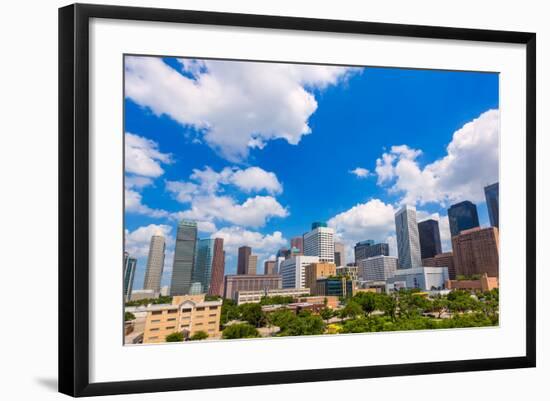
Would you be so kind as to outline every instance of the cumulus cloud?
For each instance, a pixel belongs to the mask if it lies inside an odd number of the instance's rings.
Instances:
[[[234,226],[232,227],[225,227],[212,234],[211,238],[224,238],[224,248],[228,254],[235,254],[240,246],[246,245],[251,247],[255,254],[267,256],[274,254],[279,249],[284,246],[287,242],[280,231],[274,231],[273,233],[265,235],[261,233],[247,230],[243,228]]]
[[[142,203],[142,196],[139,192],[129,189],[125,189],[125,212],[144,215],[147,216],[157,218],[169,217],[170,213],[164,210],[160,209],[154,209]]]
[[[244,170],[236,170],[230,177],[230,181],[239,188],[247,192],[266,190],[268,192],[272,194],[282,193],[282,186],[274,173],[266,171],[258,167],[250,167]]]
[[[401,204],[422,204],[437,203],[443,206],[466,199],[476,202],[484,201],[484,186],[497,181],[499,174],[499,110],[489,110],[465,125],[454,133],[452,140],[447,147],[447,155],[423,167],[419,165],[417,157],[421,154],[420,150],[410,148],[405,145],[393,146],[389,152],[383,154],[377,161],[375,170],[378,176],[378,185],[388,184],[390,192],[402,195]]]
[[[395,230],[394,215],[396,210],[391,204],[387,204],[378,199],[372,199],[367,202],[358,204],[344,212],[340,213],[328,220],[328,225],[334,229],[339,240],[345,243],[348,253],[349,260],[353,260],[352,256],[353,248],[357,242],[368,239],[372,239],[378,242],[387,242],[390,237],[395,235]]]
[[[173,68],[157,57],[125,57],[125,96],[159,116],[166,115],[183,125],[192,127],[201,133],[206,143],[228,160],[241,161],[247,157],[250,148],[262,148],[270,140],[281,138],[292,144],[298,144],[303,136],[312,133],[308,121],[318,106],[313,90],[325,88],[330,85],[336,85],[358,69],[342,67],[210,60],[203,61],[180,59],[180,70]]]
[[[365,168],[359,167],[349,171],[350,173],[354,175],[358,178],[367,178],[371,174],[369,170]]]
[[[216,220],[244,226],[255,227],[259,227],[264,226],[268,219],[275,217],[287,217],[289,213],[276,199],[270,196],[258,196],[248,199],[242,203],[238,203],[232,197],[226,196],[212,195],[198,196],[194,198],[190,209],[177,213],[178,218],[190,219],[208,221]]]
[[[171,159],[169,154],[161,153],[158,149],[157,143],[146,138],[127,132],[125,135],[125,171],[140,176],[151,177],[155,178],[160,176],[165,172],[160,164],[169,164]]]
[[[171,235],[172,227],[168,225],[163,225],[152,224],[145,226],[141,226],[133,231],[125,230],[125,250],[130,253],[133,257],[143,258],[148,256],[151,237],[154,235],[160,235],[165,236],[166,246],[173,246],[174,240]]]

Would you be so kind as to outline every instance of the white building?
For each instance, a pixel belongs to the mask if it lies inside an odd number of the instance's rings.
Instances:
[[[273,273],[276,274],[280,274],[281,270],[281,264],[285,261],[285,257],[279,256],[281,257],[277,257],[275,263],[275,268]]]
[[[162,276],[165,258],[165,238],[159,232],[151,237],[146,269],[143,288],[155,291],[156,293],[160,292],[161,278]]]
[[[387,280],[386,292],[390,292],[400,288],[417,288],[424,291],[439,290],[444,289],[445,282],[449,279],[448,271],[448,267],[416,267],[418,268],[404,269],[400,269],[396,270],[394,277]]]
[[[310,264],[319,262],[320,257],[314,256],[310,256],[298,255],[285,260],[281,264],[279,273],[282,277],[282,288],[306,288],[305,281],[305,267]]]
[[[399,262],[399,269],[407,269],[419,267],[422,265],[421,260],[421,254],[417,220],[415,207],[405,206],[395,214],[395,219],[397,242]]]
[[[327,262],[334,263],[335,252],[334,245],[334,230],[328,227],[323,223],[314,223],[311,231],[303,235],[304,249],[304,256],[317,256],[320,262]]]
[[[360,280],[367,281],[384,281],[394,276],[398,266],[398,257],[380,255],[358,261],[358,275]]]

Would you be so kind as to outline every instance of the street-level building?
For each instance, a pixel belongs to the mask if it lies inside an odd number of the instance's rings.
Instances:
[[[336,263],[319,262],[315,262],[317,263],[312,263],[305,266],[305,287],[310,289],[312,295],[316,295],[316,283],[318,279],[324,278],[336,275]]]
[[[456,277],[456,272],[453,253],[451,252],[445,252],[435,255],[434,257],[422,259],[422,265],[429,267],[448,267],[449,278],[453,281]]]
[[[246,303],[259,303],[263,297],[273,297],[277,296],[290,297],[296,298],[310,295],[310,291],[309,288],[288,288],[286,289],[270,289],[254,291],[237,291],[236,294],[235,300],[238,305]]]
[[[447,267],[422,267],[407,269],[397,269],[394,276],[386,281],[386,292],[391,292],[400,288],[417,289],[424,291],[437,290],[441,290],[445,288],[445,282],[449,279]]]
[[[282,279],[280,275],[238,275],[226,275],[224,283],[224,298],[236,300],[236,293],[240,291],[253,291],[279,289],[282,288]]]
[[[161,304],[148,306],[143,337],[143,343],[156,343],[165,342],[167,335],[178,332],[182,332],[185,338],[191,337],[197,332],[202,331],[208,334],[209,338],[220,338],[220,322],[222,301],[204,301],[204,295],[174,296],[171,304]]]

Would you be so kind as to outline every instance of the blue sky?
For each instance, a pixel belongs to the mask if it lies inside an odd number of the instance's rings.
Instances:
[[[350,252],[353,242],[370,238],[395,244],[393,213],[404,203],[416,205],[420,221],[431,216],[439,219],[444,248],[449,246],[447,209],[450,204],[467,199],[476,202],[482,225],[489,224],[482,186],[498,181],[499,96],[498,74],[383,68],[357,68],[144,57],[127,57],[125,64],[126,198],[126,248],[139,259],[134,288],[142,287],[149,237],[160,230],[167,238],[168,249],[163,284],[169,284],[175,230],[179,218],[190,218],[198,220],[202,238],[222,236],[226,243],[226,273],[235,272],[237,246],[249,244],[262,260],[270,257],[291,238],[308,230],[312,221],[323,220],[333,227]]]

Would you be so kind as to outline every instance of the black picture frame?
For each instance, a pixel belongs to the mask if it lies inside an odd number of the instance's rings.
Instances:
[[[59,372],[59,391],[72,396],[85,396],[182,390],[351,379],[534,367],[536,363],[536,198],[535,160],[536,154],[536,33],[440,27],[258,15],[98,5],[74,4],[59,9]],[[526,234],[526,355],[519,357],[451,361],[290,371],[95,383],[89,381],[89,217],[89,115],[89,70],[89,22],[91,18],[147,21],[327,32],[509,43],[526,44],[526,149],[527,153]]]

